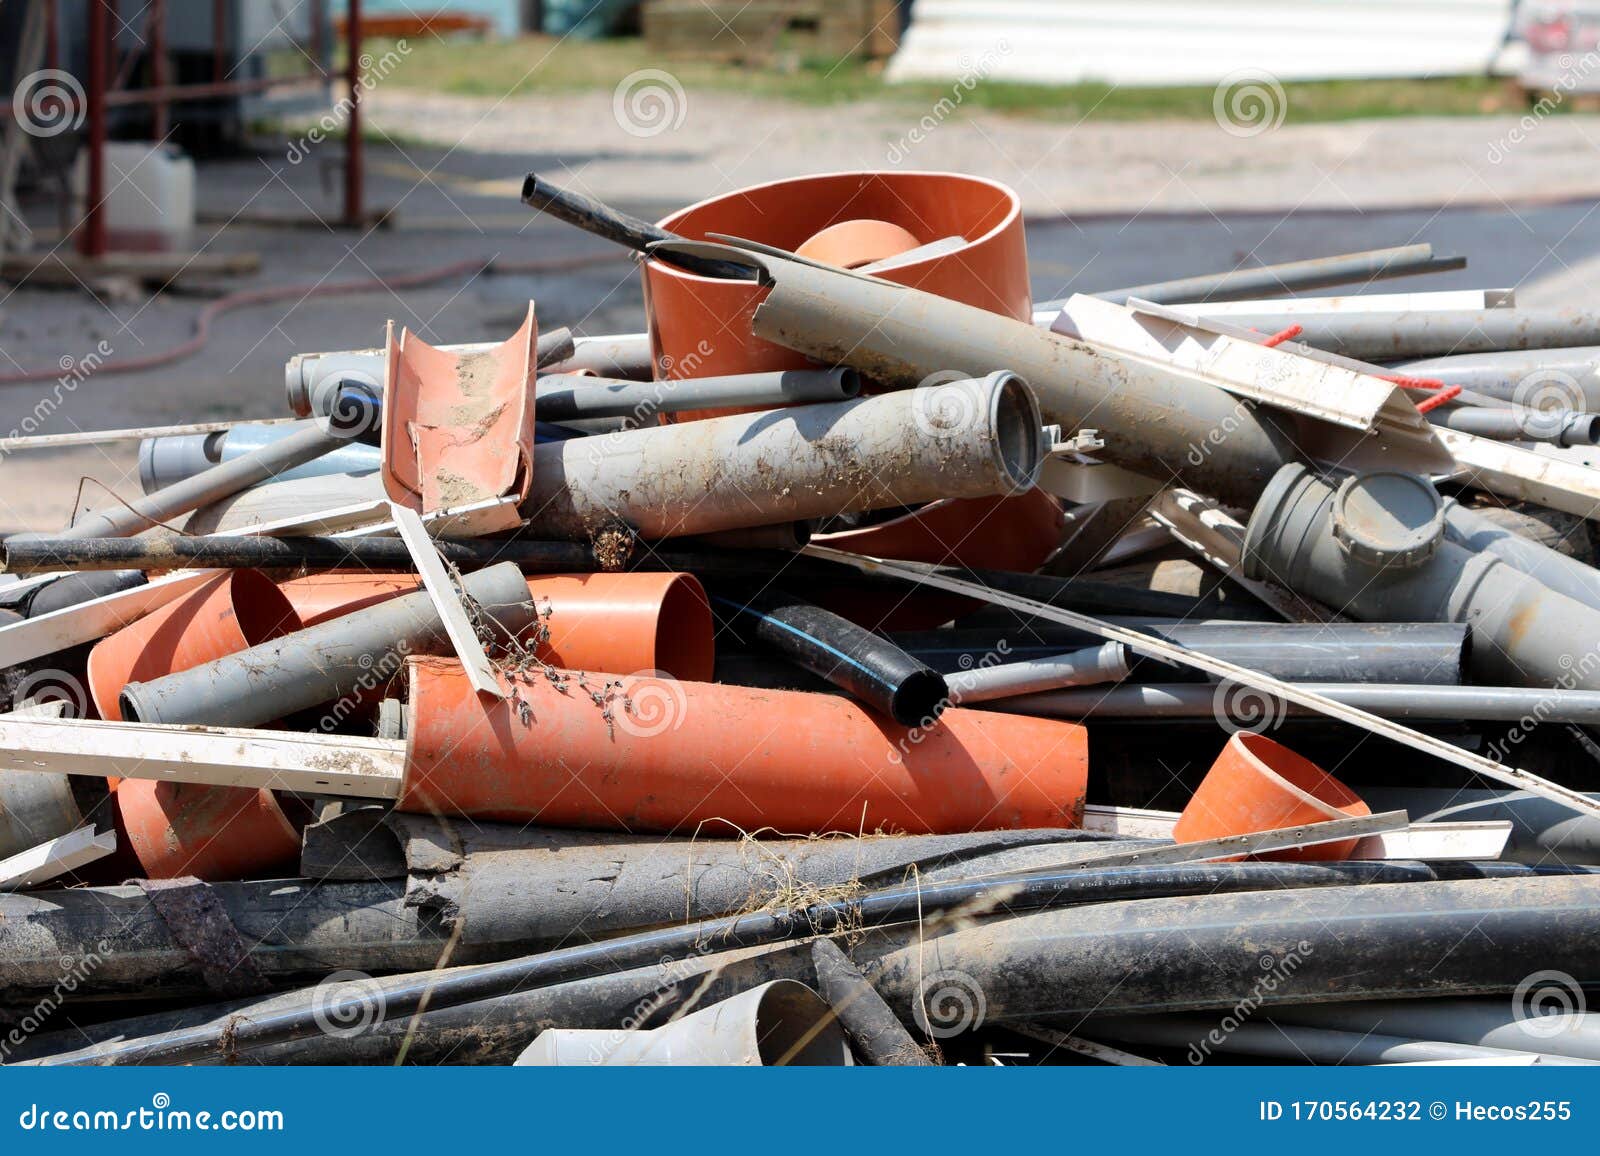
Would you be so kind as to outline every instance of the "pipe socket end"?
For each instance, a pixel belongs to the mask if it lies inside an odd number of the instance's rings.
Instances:
[[[1368,567],[1409,569],[1432,559],[1443,537],[1444,511],[1442,499],[1429,480],[1418,475],[1393,470],[1358,474],[1344,480],[1335,493],[1332,506],[1332,532],[1344,551],[1354,560]]]

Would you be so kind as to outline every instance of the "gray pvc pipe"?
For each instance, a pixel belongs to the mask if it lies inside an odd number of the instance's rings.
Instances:
[[[1572,411],[1545,411],[1520,408],[1494,409],[1470,406],[1433,411],[1428,415],[1433,424],[1495,440],[1546,442],[1564,447],[1593,445],[1600,441],[1600,414]]]
[[[1379,1031],[1417,1036],[1464,1045],[1534,1052],[1600,1063],[1600,1013],[1582,1011],[1583,993],[1557,975],[1537,976],[1516,1002],[1500,999],[1489,1001],[1469,999],[1405,1000],[1288,1007],[1273,1010],[1273,1021],[1355,1032]]]
[[[1272,676],[1294,682],[1364,683],[1375,682],[1437,685],[1459,685],[1467,649],[1468,627],[1453,623],[1342,623],[1324,624],[1210,622],[1187,623],[1143,618],[1111,617],[1112,621]],[[895,643],[947,675],[996,662],[1037,658],[1093,644],[1094,636],[1051,623],[1028,619],[1001,627],[952,629],[890,634]],[[1134,674],[1147,677],[1182,677],[1170,668],[1146,662]]]
[[[1215,1018],[1188,1016],[1135,1017],[1100,1017],[1084,1022],[1080,1033],[1092,1038],[1184,1049],[1190,1064],[1201,1065],[1214,1053],[1238,1053],[1314,1064],[1361,1065],[1458,1060],[1482,1061],[1537,1058],[1541,1063],[1560,1066],[1587,1065],[1594,1061],[1547,1054],[1536,1048],[1517,1050],[1472,1045],[1426,1038],[1404,1038],[1394,1034],[1392,1024],[1382,1022],[1386,1034],[1377,1034],[1376,1028],[1361,1032],[1285,1023],[1274,1013],[1272,1023],[1246,1022],[1224,1028]]]
[[[581,336],[575,338],[575,350],[568,359],[547,366],[550,373],[574,373],[586,371],[601,377],[641,381],[651,381],[654,364],[648,333],[615,335]]]
[[[359,432],[360,422],[349,425],[320,422],[290,436],[178,482],[144,498],[91,513],[58,535],[64,538],[122,537],[136,534],[269,479],[339,448]]]
[[[1176,471],[1188,486],[1219,498],[1249,504],[1280,465],[1300,458],[1292,441],[1267,412],[1170,368],[1108,355],[1098,348],[1040,329],[1031,324],[903,286],[766,254],[755,255],[725,246],[685,242],[666,245],[673,251],[694,251],[757,266],[762,284],[772,287],[752,318],[753,335],[828,363],[848,365],[886,386],[910,387],[944,374],[982,375],[1002,368],[1020,374],[1036,391],[1045,420],[1069,430],[1098,428],[1107,444],[1097,455],[1131,470],[1168,481]]]
[[[1459,789],[1378,786],[1362,788],[1362,795],[1375,810],[1404,809],[1417,821],[1449,821],[1506,820],[1513,824],[1509,842],[1501,856],[1503,860],[1532,864],[1600,865],[1600,818],[1575,812],[1564,805],[1523,792],[1469,788]]]
[[[802,403],[835,402],[855,398],[860,392],[860,377],[853,369],[838,368],[827,370],[792,370],[711,377],[639,382],[580,375],[549,375],[538,378],[536,410],[539,419],[556,422],[617,417],[634,418],[637,425],[652,422],[655,414],[680,412],[705,408],[753,406],[773,408]]]
[[[1405,360],[1392,363],[1390,368],[1407,375],[1435,379],[1486,395],[1530,405],[1542,398],[1552,399],[1571,409],[1600,410],[1600,345],[1568,348],[1499,351]]]
[[[1038,407],[1028,386],[1015,374],[1000,372],[980,380],[963,380],[847,401],[637,429],[543,445],[534,460],[531,492],[521,508],[532,537],[583,540],[621,522],[645,539],[700,534],[914,504],[949,497],[979,497],[1023,492],[1036,482],[1043,454]]]
[[[1468,665],[1479,683],[1600,690],[1600,611],[1548,587],[1489,553],[1474,553],[1444,538],[1443,502],[1428,480],[1411,474],[1380,472],[1351,476],[1336,489],[1299,465],[1285,467],[1273,480],[1250,518],[1242,556],[1246,577],[1274,581],[1358,619],[1470,622],[1474,638]]]
[[[0,860],[66,834],[83,824],[83,816],[73,793],[69,776],[62,774],[45,774],[22,770],[2,770],[0,774]]]
[[[1022,695],[1063,687],[1082,686],[1121,681],[1128,676],[1130,665],[1126,649],[1121,643],[1112,642],[1096,647],[1088,647],[1052,657],[975,667],[947,676],[950,701],[955,704],[969,704]]]
[[[183,435],[143,439],[139,446],[139,471],[141,487],[147,495],[224,462],[232,461],[247,453],[278,442],[307,427],[309,421],[285,424],[241,424],[228,430],[205,434]],[[275,482],[337,473],[374,471],[381,468],[382,454],[378,447],[355,441],[351,441],[315,459],[275,475]]]
[[[844,1033],[828,1004],[812,989],[797,981],[784,979],[764,984],[654,1029],[612,1030],[546,1029],[516,1058],[515,1066],[853,1066],[853,1059]]]
[[[1445,534],[1447,539],[1475,552],[1489,552],[1552,589],[1600,611],[1600,571],[1543,544],[1515,533],[1450,498],[1444,504]]]
[[[426,591],[417,591],[204,664],[144,683],[130,683],[121,694],[123,718],[138,722],[252,727],[333,701],[337,706],[322,718],[323,730],[330,730],[346,716],[337,712],[338,703],[358,691],[375,689],[401,673],[407,655],[447,653],[450,643],[441,619]],[[502,563],[471,574],[462,581],[462,591],[477,603],[484,616],[510,635],[518,635],[538,618],[525,581],[515,563]]]
[[[1361,360],[1380,362],[1458,354],[1545,349],[1600,344],[1600,314],[1573,310],[1492,309],[1480,311],[1337,312],[1296,315],[1295,322],[1303,328],[1295,340],[1309,346]],[[1228,320],[1235,325],[1270,332],[1276,316],[1265,314],[1230,314]]]
[[[1568,722],[1600,726],[1600,692],[1497,686],[1440,686],[1370,683],[1364,684],[1296,683],[1298,687],[1385,718],[1518,722],[1531,726],[1539,722]],[[1176,683],[1168,684],[1128,684],[1112,687],[1056,690],[998,701],[990,709],[1062,718],[1209,718],[1226,714],[1248,724],[1288,716],[1318,717],[1318,712],[1236,684]]]

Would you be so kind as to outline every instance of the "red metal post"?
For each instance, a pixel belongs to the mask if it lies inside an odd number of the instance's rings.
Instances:
[[[221,83],[226,79],[227,71],[226,59],[227,55],[226,32],[227,0],[213,0],[213,83]]]
[[[90,0],[88,13],[87,60],[88,81],[87,102],[88,137],[87,175],[84,217],[81,226],[79,244],[81,252],[90,257],[102,256],[108,249],[105,217],[102,204],[106,188],[106,163],[107,113],[106,101],[108,40],[109,30],[107,0]]]
[[[151,84],[156,93],[161,93],[168,85],[168,65],[165,37],[165,0],[149,0],[147,11],[147,39],[151,65]],[[164,96],[157,95],[153,100],[152,117],[152,136],[158,141],[166,139],[170,125],[170,104]]]
[[[347,0],[347,56],[346,71],[350,102],[347,126],[344,196],[344,221],[348,227],[360,227],[363,213],[363,154],[360,105],[362,70],[360,61],[362,40],[361,19],[361,0]]]

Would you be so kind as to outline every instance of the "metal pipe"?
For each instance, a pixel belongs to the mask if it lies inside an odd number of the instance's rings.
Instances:
[[[1221,272],[1100,292],[1094,295],[1120,304],[1132,297],[1161,304],[1245,300],[1258,296],[1277,296],[1305,290],[1465,268],[1466,258],[1434,256],[1430,244],[1422,243]],[[1040,311],[1063,308],[1066,298],[1036,306]]]
[[[1114,616],[1110,621],[1281,679],[1298,682],[1459,685],[1467,652],[1468,628],[1460,623],[1339,623],[1331,624],[1192,622]],[[1025,620],[1002,627],[962,628],[889,635],[899,645],[948,675],[1005,661],[1042,659],[1097,642],[1093,635],[1051,623]],[[1182,682],[1188,672],[1157,663],[1135,661],[1132,676]]]
[[[712,602],[737,637],[747,631],[753,641],[848,692],[864,704],[906,726],[932,726],[950,697],[944,677],[910,656],[893,643],[832,612],[781,592],[770,589],[736,598],[712,595]]]
[[[1600,611],[1600,571],[1543,544],[1509,530],[1453,499],[1444,500],[1444,526],[1446,539],[1472,551],[1492,553],[1517,570],[1530,576],[1550,588]]]
[[[247,453],[278,442],[307,427],[308,421],[279,424],[242,424],[226,430],[209,433],[145,438],[139,443],[138,460],[140,484],[144,493],[151,494],[221,463],[234,460]],[[357,441],[350,441],[326,454],[276,475],[274,480],[287,480],[338,473],[376,471],[382,467],[382,453],[378,447]]]
[[[1034,485],[1043,459],[1038,407],[1024,379],[1002,371],[981,380],[967,380],[839,402],[645,428],[551,444],[535,456],[530,494],[521,506],[531,534],[552,539],[585,540],[619,524],[648,540],[895,507],[952,497],[980,497],[1022,492]]]
[[[1546,411],[1523,408],[1492,409],[1467,405],[1431,411],[1428,416],[1433,423],[1463,432],[1503,441],[1522,441],[1545,442],[1565,447],[1594,445],[1600,442],[1600,414],[1572,411]]]
[[[1281,1021],[1275,1013],[1271,1022],[1239,1024],[1228,1031],[1218,1031],[1215,1019],[1192,1016],[1128,1017],[1092,1017],[1077,1029],[1090,1037],[1184,1049],[1191,1064],[1202,1064],[1213,1051],[1251,1055],[1310,1064],[1341,1065],[1364,1065],[1453,1060],[1490,1061],[1517,1058],[1537,1058],[1542,1064],[1587,1065],[1594,1062],[1551,1055],[1535,1047],[1518,1050],[1470,1045],[1429,1038],[1405,1038],[1395,1035],[1395,1024],[1381,1023],[1386,1034],[1377,1034],[1377,1025],[1365,1032],[1296,1025]]]
[[[933,1066],[926,1050],[919,1045],[858,968],[830,938],[818,938],[812,945],[811,955],[821,994],[853,1042],[858,1053],[870,1064],[877,1066]]]
[[[549,375],[538,378],[535,410],[541,420],[560,421],[621,417],[634,419],[634,424],[646,424],[658,413],[673,413],[699,409],[744,406],[772,408],[803,403],[835,402],[854,398],[860,394],[860,378],[854,369],[838,368],[826,370],[790,370],[711,377],[638,382],[581,375]]]
[[[361,424],[347,426],[341,423],[322,422],[282,440],[216,466],[143,498],[89,514],[58,534],[61,539],[80,539],[134,535],[252,486],[337,449],[359,433]]]
[[[966,669],[950,676],[950,698],[953,703],[969,704],[1019,696],[1065,687],[1084,686],[1123,681],[1130,672],[1129,657],[1122,643],[1111,642],[1045,658],[1009,662]]]
[[[1247,577],[1272,580],[1361,620],[1403,619],[1470,622],[1474,638],[1468,661],[1475,680],[1488,685],[1515,685],[1600,690],[1600,660],[1593,648],[1600,635],[1600,611],[1551,589],[1490,554],[1472,552],[1444,538],[1444,504],[1427,478],[1396,472],[1375,472],[1350,476],[1335,488],[1297,464],[1278,473],[1249,520],[1242,563]]]
[[[79,246],[81,253],[90,258],[103,256],[108,249],[106,199],[106,149],[108,137],[107,95],[108,83],[108,56],[112,48],[107,5],[109,0],[89,0],[87,18],[87,73],[86,117],[88,124],[86,145],[87,167],[84,216],[80,224]]]
[[[515,1060],[515,1066],[852,1066],[853,1058],[843,1032],[827,1003],[814,990],[794,980],[778,980],[755,988],[654,1029],[615,1031],[552,1028],[542,1031]]]
[[[364,81],[361,53],[362,39],[362,13],[361,0],[346,0],[346,77],[349,107],[347,115],[344,184],[344,225],[356,229],[363,223],[364,182],[362,124],[362,93]]]
[[[1097,428],[1107,444],[1096,455],[1131,470],[1168,481],[1176,472],[1187,486],[1222,499],[1250,503],[1280,466],[1300,457],[1292,441],[1270,415],[1187,373],[1119,357],[1017,320],[906,287],[845,271],[725,246],[685,243],[651,250],[658,253],[689,250],[737,257],[757,267],[769,292],[753,315],[753,335],[831,364],[846,364],[885,386],[915,386],[939,374],[982,374],[1005,368],[1019,374],[1036,391],[1045,420],[1069,430]]]
[[[1568,722],[1589,725],[1600,724],[1600,691],[1561,690],[1500,686],[1439,686],[1392,684],[1303,683],[1303,688],[1384,718],[1521,722]],[[1289,716],[1318,717],[1315,711],[1234,684],[1176,683],[1168,684],[1129,684],[1113,687],[1057,690],[994,702],[989,709],[1047,717],[1076,718],[1207,718],[1227,714],[1248,725]]]
[[[123,717],[129,721],[251,727],[343,698],[401,673],[406,655],[447,652],[450,644],[444,625],[427,591],[391,600],[190,669],[124,688],[120,700]],[[462,594],[474,602],[487,624],[513,638],[539,620],[524,578],[515,564],[503,563],[469,575],[461,583]]]
[[[1302,344],[1360,360],[1388,362],[1445,355],[1559,348],[1600,344],[1600,314],[1571,310],[1492,309],[1481,311],[1334,313],[1296,315],[1295,321],[1303,330],[1295,339]],[[1270,315],[1238,314],[1229,316],[1229,323],[1270,333],[1274,318]]]

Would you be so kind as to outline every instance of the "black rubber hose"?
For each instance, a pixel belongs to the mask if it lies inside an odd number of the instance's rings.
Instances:
[[[712,604],[733,630],[853,695],[871,708],[907,726],[931,726],[949,700],[945,678],[891,642],[834,613],[787,594],[770,590],[734,598],[712,595]]]
[[[304,1002],[214,1024],[174,1029],[157,1037],[112,1040],[80,1051],[47,1056],[33,1062],[44,1064],[179,1064],[204,1060],[220,1047],[243,1050],[315,1035],[326,1022],[372,1021],[374,994],[382,992],[381,1018],[410,1016],[421,1006],[442,1009],[511,993],[653,964],[676,957],[698,960],[709,950],[725,951],[896,923],[923,921],[922,935],[937,932],[928,917],[955,910],[964,925],[983,911],[1023,912],[1068,905],[1249,890],[1425,882],[1443,879],[1522,881],[1575,875],[1590,883],[1584,924],[1600,920],[1599,869],[1561,867],[1554,869],[1495,863],[1356,862],[1313,864],[1239,862],[1052,871],[962,880],[934,887],[897,887],[838,901],[696,922],[494,963],[387,977],[351,995],[307,990]],[[1408,925],[1391,921],[1381,929],[1409,943]],[[1184,921],[1198,921],[1196,907],[1186,904]],[[1294,896],[1289,911],[1309,897]],[[1312,999],[1300,991],[1296,1003]],[[1341,911],[1353,906],[1346,895]]]

